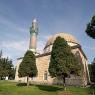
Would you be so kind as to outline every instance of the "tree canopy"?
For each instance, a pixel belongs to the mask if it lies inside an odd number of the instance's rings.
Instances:
[[[90,78],[91,82],[94,82],[95,84],[95,57],[93,61],[92,64],[89,64]]]
[[[53,44],[51,55],[49,67],[49,72],[52,77],[62,78],[60,79],[62,79],[64,84],[65,84],[65,78],[69,76],[71,73],[74,74],[80,75],[80,72],[81,68],[79,64],[78,63],[77,59],[73,53],[71,52],[71,48],[67,43],[64,38],[58,37],[57,37]]]
[[[8,77],[8,79],[14,79],[15,73],[14,66],[13,68],[12,60],[11,60],[8,58],[2,58],[2,54],[0,52],[0,79],[2,79],[2,80],[6,78],[4,77]]]
[[[23,59],[19,67],[18,74],[19,72],[19,77],[27,77],[27,83],[28,83],[28,77],[35,77],[37,75],[37,71],[36,62],[35,56],[32,51],[28,50],[25,54]],[[27,84],[27,85],[28,85],[28,84]]]
[[[86,32],[88,36],[93,37],[91,38],[95,39],[95,15],[94,15],[91,20],[87,25],[85,32]]]

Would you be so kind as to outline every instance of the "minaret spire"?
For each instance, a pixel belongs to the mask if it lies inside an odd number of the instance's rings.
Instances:
[[[33,51],[33,53],[36,53],[37,40],[38,30],[38,24],[36,19],[33,19],[32,24],[32,26],[30,28],[30,39],[29,50]]]

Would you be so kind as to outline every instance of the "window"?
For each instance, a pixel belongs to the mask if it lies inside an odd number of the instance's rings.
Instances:
[[[47,80],[48,79],[48,75],[47,71],[45,71],[44,76],[44,80]]]
[[[31,81],[32,80],[35,78],[31,77]]]
[[[79,51],[76,51],[75,55],[80,65],[82,63],[82,59],[80,55]]]

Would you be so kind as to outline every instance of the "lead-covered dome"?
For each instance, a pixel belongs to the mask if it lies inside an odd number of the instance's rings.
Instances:
[[[52,48],[52,46],[56,38],[60,36],[61,37],[65,39],[67,41],[68,45],[73,46],[79,44],[79,42],[75,39],[76,38],[71,35],[66,33],[59,33],[54,35],[50,37],[49,37],[48,41],[46,43],[44,50],[45,54],[46,52],[50,52]]]

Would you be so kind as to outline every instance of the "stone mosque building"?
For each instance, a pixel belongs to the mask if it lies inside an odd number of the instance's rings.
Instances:
[[[49,37],[43,50],[43,52],[44,53],[40,54],[36,51],[37,37],[38,31],[38,27],[36,19],[34,19],[32,23],[32,27],[30,29],[30,39],[29,50],[33,51],[36,57],[36,64],[38,72],[38,73],[37,77],[31,78],[28,80],[32,83],[40,83],[44,84],[42,83],[49,84],[61,84],[62,82],[62,81],[55,78],[52,78],[49,73],[48,70],[50,59],[52,47],[54,42],[56,38],[57,37],[59,36],[63,38],[67,41],[68,45],[71,46],[72,50],[72,51],[78,58],[79,63],[83,65],[83,71],[81,76],[78,76],[70,75],[70,78],[66,78],[66,83],[70,85],[79,85],[83,86],[89,84],[90,82],[88,67],[87,58],[83,51],[81,46],[77,40],[71,35],[66,33],[62,33],[64,32],[56,34],[50,37]],[[18,72],[19,66],[22,60],[22,58],[18,58],[17,60],[16,69],[15,80],[16,82],[20,81],[22,82],[26,82],[27,78],[25,77],[19,78],[18,76]]]

